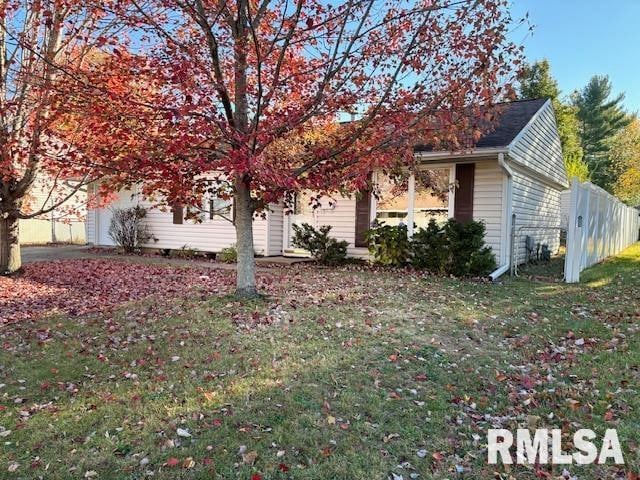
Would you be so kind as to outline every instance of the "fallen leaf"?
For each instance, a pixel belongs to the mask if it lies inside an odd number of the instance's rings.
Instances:
[[[246,453],[242,454],[242,458],[243,462],[244,463],[248,465],[253,465],[258,455],[257,451],[251,451]]]

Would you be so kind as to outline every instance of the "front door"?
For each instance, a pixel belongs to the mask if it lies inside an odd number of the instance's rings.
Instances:
[[[294,225],[299,225],[306,223],[316,228],[316,221],[315,212],[310,203],[312,195],[310,191],[304,191],[302,192],[298,192],[295,196],[293,213],[287,216],[288,229],[287,230],[287,238],[285,244],[285,253],[297,255],[307,255],[308,252],[293,245],[292,241],[294,233]]]

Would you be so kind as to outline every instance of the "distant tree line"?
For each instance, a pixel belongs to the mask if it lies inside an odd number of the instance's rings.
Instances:
[[[582,181],[588,180],[619,196],[624,201],[633,205],[640,205],[640,123],[636,113],[628,113],[624,108],[624,93],[612,96],[612,85],[608,76],[594,75],[584,88],[575,91],[567,97],[562,95],[557,82],[552,75],[549,62],[545,59],[528,65],[524,68],[520,77],[519,94],[522,99],[548,97],[553,102],[563,154],[569,177],[577,177]]]

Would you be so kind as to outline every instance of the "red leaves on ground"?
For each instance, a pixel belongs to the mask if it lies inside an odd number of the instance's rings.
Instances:
[[[232,272],[208,268],[185,268],[154,264],[143,264],[107,259],[82,259],[33,263],[26,265],[22,274],[14,277],[0,277],[0,322],[5,323],[33,319],[55,313],[63,313],[74,316],[111,310],[126,302],[154,297],[166,299],[184,296],[198,288],[203,289],[208,295],[226,293],[233,282]]]

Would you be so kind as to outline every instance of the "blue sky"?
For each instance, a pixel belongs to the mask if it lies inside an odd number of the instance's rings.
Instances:
[[[519,18],[529,11],[529,21],[536,27],[531,35],[522,27],[512,33],[512,40],[518,43],[524,43],[526,57],[531,61],[547,57],[550,62],[552,70],[564,95],[584,86],[593,74],[608,74],[613,84],[614,92],[626,92],[625,108],[629,111],[640,111],[640,0],[512,0],[514,18]]]

